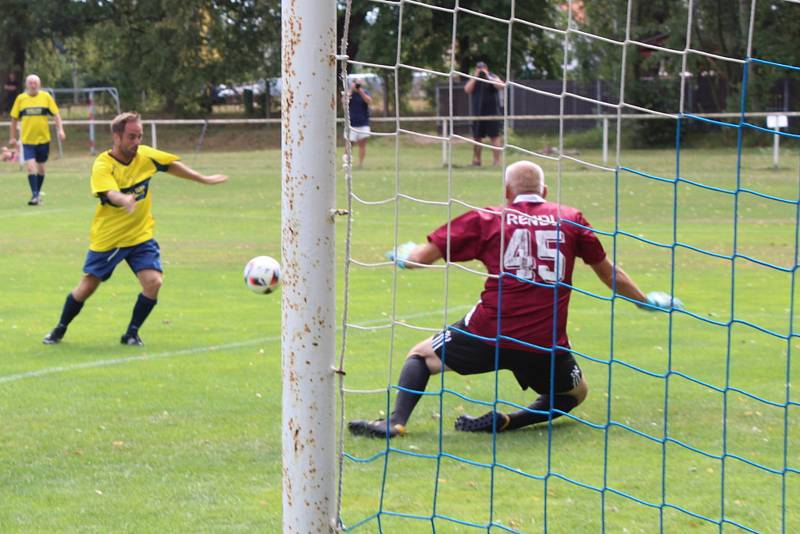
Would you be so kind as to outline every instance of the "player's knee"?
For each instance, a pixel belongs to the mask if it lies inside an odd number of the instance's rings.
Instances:
[[[145,271],[140,271],[138,275],[142,289],[142,293],[147,297],[151,299],[156,299],[159,291],[163,283],[163,276],[159,271],[153,270],[147,270]]]
[[[589,388],[585,378],[582,378],[580,383],[570,393],[576,400],[578,405],[582,403],[588,395]]]
[[[91,275],[85,275],[81,280],[77,287],[72,292],[73,297],[80,302],[82,302],[89,298],[96,290],[102,281],[98,278]]]
[[[432,348],[431,341],[427,340],[416,345],[407,355],[407,359],[416,358],[424,360],[431,374],[437,374],[442,370],[441,361]]]
[[[159,274],[152,275],[145,283],[145,288],[152,292],[158,292],[163,284],[163,277]]]
[[[413,347],[407,354],[406,358],[411,358],[417,356],[427,359],[430,355],[435,355],[433,351],[432,344],[428,338],[424,341],[420,342]]]

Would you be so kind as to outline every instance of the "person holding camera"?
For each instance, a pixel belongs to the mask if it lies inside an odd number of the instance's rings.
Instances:
[[[474,75],[466,84],[464,90],[471,98],[471,110],[473,115],[478,117],[497,116],[502,113],[500,103],[500,93],[505,85],[502,79],[490,71],[486,63],[482,61],[477,63]],[[494,119],[479,119],[472,122],[473,139],[479,143],[488,136],[492,145],[496,147],[493,151],[493,165],[500,165],[500,135],[503,121]],[[473,152],[472,166],[481,166],[481,145],[475,144]]]
[[[372,99],[365,89],[363,80],[357,79],[351,85],[349,108],[349,113],[351,129],[349,135],[350,142],[358,145],[358,167],[362,167],[366,153],[366,145],[367,141],[370,136],[369,115],[369,106],[372,102]]]

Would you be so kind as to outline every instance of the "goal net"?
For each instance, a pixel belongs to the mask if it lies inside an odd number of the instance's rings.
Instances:
[[[339,525],[343,530],[398,532],[537,531],[794,531],[800,528],[800,399],[796,391],[796,283],[800,182],[791,102],[763,99],[778,79],[798,77],[793,57],[781,57],[776,19],[796,20],[800,7],[788,2],[738,2],[715,8],[705,1],[667,2],[661,11],[636,0],[584,2],[429,0],[348,0],[340,5],[340,89],[346,97],[358,72],[384,81],[387,119],[373,122],[364,167],[359,167],[348,111],[348,98],[343,98],[343,175],[347,208],[340,344]],[[480,263],[445,261],[409,272],[382,255],[408,241],[424,242],[430,232],[466,211],[504,203],[504,167],[521,159],[533,160],[545,170],[550,201],[582,209],[613,263],[623,266],[645,291],[660,290],[683,299],[686,308],[645,312],[598,281],[589,267],[576,264],[573,285],[551,281],[571,296],[569,326],[571,350],[590,386],[588,400],[558,419],[511,432],[457,433],[452,424],[459,415],[525,409],[537,394],[522,390],[507,371],[465,376],[447,372],[432,377],[402,436],[375,440],[348,435],[347,420],[388,418],[399,389],[398,376],[408,351],[419,341],[450,327],[472,308],[488,275]],[[503,82],[498,112],[476,119],[500,121],[499,145],[474,138],[464,84],[493,84],[476,73],[480,60]],[[411,96],[418,79],[443,116],[421,121]],[[723,50],[708,36],[713,24],[733,29]],[[782,141],[783,163],[771,166],[773,137]],[[778,109],[791,118],[782,127],[764,118]],[[482,148],[482,167],[473,166],[476,146]],[[610,155],[600,150],[603,134],[611,142]],[[521,115],[523,101],[540,103]]]

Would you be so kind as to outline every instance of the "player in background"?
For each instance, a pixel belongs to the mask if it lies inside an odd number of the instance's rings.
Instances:
[[[644,294],[624,271],[610,262],[601,244],[579,210],[545,201],[547,194],[542,168],[530,161],[521,161],[508,166],[505,176],[507,206],[470,211],[452,220],[449,226],[449,261],[481,260],[490,275],[511,274],[502,278],[501,334],[530,345],[525,345],[505,339],[500,340],[499,369],[511,370],[522,389],[532,388],[540,395],[528,409],[509,414],[492,411],[479,417],[460,415],[454,424],[459,431],[501,432],[547,421],[562,414],[550,408],[566,413],[578,406],[587,396],[588,386],[569,348],[566,326],[575,258],[580,258],[592,268],[601,281],[621,295],[638,302],[645,309],[652,310],[683,306],[663,293]],[[400,387],[389,420],[351,421],[348,427],[353,434],[381,437],[403,434],[408,420],[432,374],[450,370],[463,375],[494,372],[500,280],[489,276],[477,305],[462,319],[449,328],[419,343],[408,353],[398,381]],[[448,228],[446,224],[429,234],[427,245],[409,243],[386,255],[402,269],[428,265],[447,257]],[[551,349],[555,351],[554,388],[551,392]],[[483,341],[473,336],[480,336],[493,341]],[[557,338],[554,348],[554,320]]]
[[[10,138],[9,145],[17,145],[17,137],[18,123],[21,123],[21,135],[22,151],[28,174],[28,180],[32,196],[27,205],[38,205],[42,202],[40,196],[45,177],[45,165],[49,156],[50,134],[48,116],[53,116],[56,124],[58,135],[62,141],[66,138],[59,111],[54,99],[49,93],[42,91],[40,78],[34,74],[30,74],[26,79],[26,91],[18,95],[11,110]]]
[[[209,185],[225,182],[227,177],[219,174],[208,176],[201,175],[179,161],[179,157],[141,144],[143,131],[139,113],[127,112],[116,117],[111,124],[113,148],[100,154],[94,162],[91,174],[91,192],[99,200],[91,227],[89,248],[83,270],[84,274],[76,288],[68,294],[58,325],[42,340],[46,344],[54,344],[61,341],[70,323],[80,312],[86,300],[95,292],[102,282],[110,278],[116,266],[125,260],[139,280],[142,290],[136,301],[128,328],[121,338],[121,343],[127,345],[143,345],[139,330],[157,302],[158,293],[162,283],[162,269],[159,246],[154,237],[154,221],[151,210],[150,180],[158,172],[166,172],[178,177]]]

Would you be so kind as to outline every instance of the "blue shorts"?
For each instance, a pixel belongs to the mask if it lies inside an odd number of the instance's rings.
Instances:
[[[23,157],[25,161],[34,160],[38,163],[44,163],[48,161],[50,144],[48,143],[47,143],[33,145],[29,144],[23,144]]]
[[[125,260],[134,273],[147,269],[151,269],[163,272],[160,259],[160,248],[154,238],[131,247],[118,248],[107,251],[99,252],[89,250],[84,265],[83,272],[96,277],[103,281],[108,280],[118,264]]]

